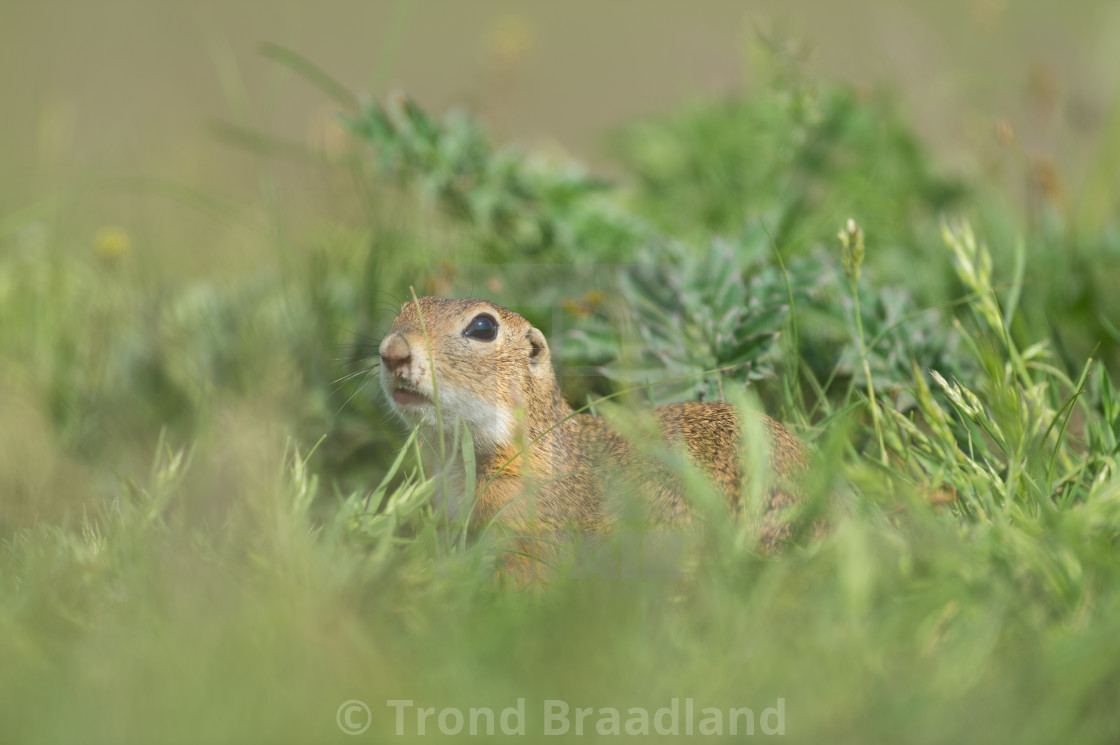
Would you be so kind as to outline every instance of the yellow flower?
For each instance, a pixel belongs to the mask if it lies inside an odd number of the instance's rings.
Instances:
[[[94,239],[94,249],[99,258],[106,263],[114,263],[131,252],[132,248],[131,238],[125,230],[117,227],[103,227],[96,232]]]

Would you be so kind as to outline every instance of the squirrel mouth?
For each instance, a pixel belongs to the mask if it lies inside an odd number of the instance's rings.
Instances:
[[[426,405],[430,403],[430,399],[426,396],[414,390],[403,388],[397,388],[392,391],[392,398],[397,405],[409,406]]]

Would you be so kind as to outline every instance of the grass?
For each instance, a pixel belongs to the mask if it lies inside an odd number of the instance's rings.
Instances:
[[[476,122],[460,114],[436,119],[404,98],[347,112],[352,149],[317,157],[360,206],[346,219],[288,234],[236,271],[154,276],[126,231],[103,231],[94,246],[68,222],[64,200],[0,218],[0,727],[9,742],[350,742],[343,703],[357,698],[370,707],[369,741],[420,739],[413,718],[398,738],[391,699],[434,708],[429,734],[443,709],[525,707],[526,734],[541,733],[548,699],[579,707],[656,710],[676,699],[722,710],[751,706],[761,728],[765,709],[782,705],[785,739],[799,742],[1116,741],[1120,613],[1120,396],[1116,389],[1115,221],[1051,203],[1022,215],[984,185],[940,176],[890,102],[782,76],[765,97],[686,108],[618,133],[617,154],[632,177],[625,188],[598,181],[574,166],[494,147]],[[645,576],[628,571],[626,537],[540,591],[518,592],[491,582],[483,549],[446,534],[428,506],[435,485],[410,438],[387,414],[365,370],[377,339],[411,284],[421,293],[482,294],[519,309],[548,331],[570,398],[577,404],[636,385],[652,403],[704,394],[739,400],[742,387],[815,446],[815,492],[836,494],[827,535],[767,559],[727,520],[681,545],[682,565]],[[274,48],[272,56],[328,86],[309,63]],[[1086,186],[1085,205],[1108,201],[1100,178]]]

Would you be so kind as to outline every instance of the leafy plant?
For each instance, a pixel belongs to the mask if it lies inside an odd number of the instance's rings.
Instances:
[[[571,162],[554,162],[510,148],[496,149],[478,124],[463,112],[454,112],[441,120],[431,117],[406,96],[391,97],[384,105],[368,104],[361,113],[345,120],[351,131],[374,150],[374,162],[381,173],[402,185],[414,186],[421,197],[437,204],[453,217],[471,224],[488,247],[492,257],[516,255],[523,261],[619,260],[631,254],[632,247],[650,234],[644,223],[622,210],[605,194],[611,188]]]
[[[624,386],[653,384],[647,395],[655,403],[691,398],[723,400],[723,384],[748,384],[774,375],[773,343],[789,320],[790,302],[804,301],[819,289],[820,263],[810,259],[798,260],[786,270],[760,258],[769,238],[760,227],[734,241],[716,237],[701,251],[689,250],[677,242],[645,250],[640,262],[617,270],[617,292],[603,314],[590,316],[564,339],[565,356],[584,360],[591,349],[607,375]]]
[[[849,88],[809,85],[796,89],[764,86],[757,94],[698,104],[624,129],[615,139],[616,150],[637,181],[637,207],[665,232],[701,239],[708,232],[737,232],[761,215],[773,215],[769,222],[775,242],[788,252],[805,252],[850,216],[873,228],[876,244],[893,247],[899,254],[879,258],[884,281],[908,280],[905,261],[936,245],[927,236],[938,215],[959,205],[966,192],[960,182],[937,174],[888,95],[861,96]]]

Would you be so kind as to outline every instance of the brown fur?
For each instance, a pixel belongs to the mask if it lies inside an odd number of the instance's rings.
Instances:
[[[399,405],[392,392],[401,387],[440,402],[447,438],[457,416],[466,420],[476,446],[476,502],[468,518],[473,529],[494,524],[509,532],[513,546],[504,565],[523,575],[531,559],[549,554],[544,547],[569,531],[606,532],[620,514],[622,493],[636,495],[648,521],[658,524],[687,524],[693,511],[673,470],[644,456],[603,417],[574,413],[559,391],[545,337],[520,315],[484,300],[451,300],[427,297],[405,304],[381,347],[382,383],[397,413],[412,425],[419,423],[428,439],[439,437],[433,404]],[[740,513],[743,478],[740,450],[740,423],[733,407],[724,402],[689,402],[665,405],[653,410],[663,441],[671,448],[682,448],[722,492],[732,513]],[[769,450],[768,517],[760,532],[764,546],[773,547],[788,533],[787,523],[778,518],[782,507],[797,501],[797,483],[807,464],[801,443],[779,423],[762,415],[760,430],[767,434]],[[497,339],[481,341],[463,335],[473,319],[483,312],[498,321]]]

